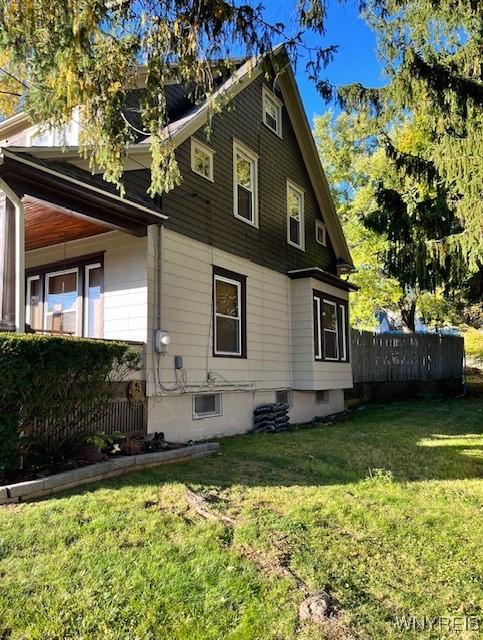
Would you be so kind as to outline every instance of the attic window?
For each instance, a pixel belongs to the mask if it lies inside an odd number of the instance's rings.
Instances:
[[[322,222],[320,220],[316,220],[315,223],[316,239],[317,243],[318,243],[324,246],[327,246],[327,240],[326,225]]]
[[[191,142],[191,168],[193,172],[211,181],[214,181],[213,158],[214,152],[208,147],[192,137]]]
[[[282,104],[278,98],[265,87],[263,87],[262,95],[263,111],[263,121],[266,126],[280,137],[282,137]]]
[[[67,123],[58,127],[35,126],[26,132],[26,145],[34,147],[48,147],[52,146],[56,147],[75,146],[78,144],[80,127],[78,119],[80,113],[75,109],[71,120]]]

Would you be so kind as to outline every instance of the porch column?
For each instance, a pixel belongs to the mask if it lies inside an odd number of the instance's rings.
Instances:
[[[14,328],[17,333],[25,332],[25,252],[24,229],[24,212],[22,202],[18,196],[1,177],[0,179],[0,208],[0,327],[10,329]]]

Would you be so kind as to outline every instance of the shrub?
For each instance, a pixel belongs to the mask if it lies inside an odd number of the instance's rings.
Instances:
[[[467,360],[468,365],[478,367],[483,367],[483,332],[476,329],[468,329],[464,335]]]
[[[112,382],[122,380],[128,371],[139,368],[139,354],[127,345],[122,343],[58,336],[0,333],[0,440],[2,444],[0,451],[0,472],[17,469],[20,461],[27,467],[32,451],[32,445],[41,446],[71,438],[79,422],[86,424],[99,418],[99,413],[112,397],[114,388]],[[76,437],[85,438],[85,434],[75,433]]]

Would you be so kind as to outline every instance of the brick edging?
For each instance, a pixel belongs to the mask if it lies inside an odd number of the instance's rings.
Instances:
[[[30,481],[8,484],[0,487],[0,505],[47,496],[64,490],[110,478],[135,470],[139,470],[163,464],[193,460],[215,454],[219,451],[219,445],[216,441],[165,451],[142,454],[134,456],[122,456],[103,462],[75,469],[50,476]]]

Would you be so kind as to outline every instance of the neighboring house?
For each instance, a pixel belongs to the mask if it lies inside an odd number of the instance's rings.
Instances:
[[[145,196],[149,181],[149,140],[141,140],[129,150],[125,168],[126,197],[122,200],[113,187],[89,172],[77,149],[78,122],[60,132],[43,132],[29,126],[23,113],[1,123],[0,187],[4,193],[0,219],[0,320],[22,331],[25,319],[31,329],[144,343],[148,431],[163,431],[168,439],[184,441],[249,430],[254,406],[275,401],[289,401],[291,421],[298,422],[344,410],[344,389],[352,386],[349,335],[348,294],[353,287],[339,276],[352,270],[352,262],[319,159],[290,66],[283,60],[268,79],[260,63],[247,62],[218,87],[231,104],[213,117],[210,138],[206,138],[207,107],[190,103],[182,86],[175,84],[168,86],[169,128],[183,180],[172,192],[153,200]]]
[[[375,313],[378,324],[375,330],[376,333],[408,333],[404,329],[401,319],[397,314],[389,310],[381,310]],[[420,317],[416,317],[415,322],[415,333],[437,333],[443,335],[459,335],[459,330],[455,327],[447,326],[435,328],[427,326]]]

